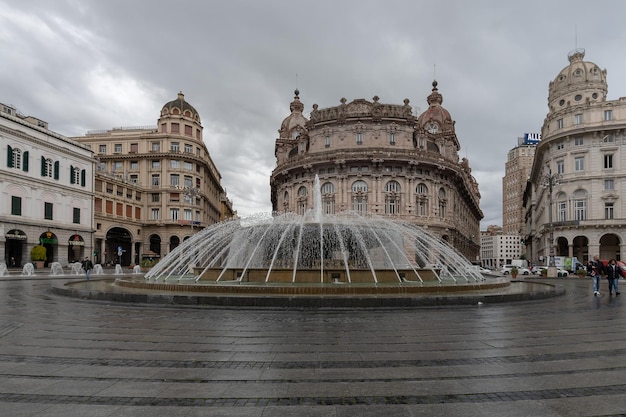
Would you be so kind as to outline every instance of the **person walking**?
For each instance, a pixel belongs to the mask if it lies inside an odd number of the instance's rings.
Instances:
[[[85,271],[86,276],[86,280],[89,281],[91,268],[92,269],[93,269],[93,265],[89,258],[85,256],[85,260],[83,262],[83,268]]]
[[[588,272],[590,269],[590,274],[592,278],[593,282],[593,286],[594,296],[600,295],[599,289],[600,285],[600,281],[602,276],[603,268],[602,264],[599,259],[599,255],[595,255],[592,261],[589,262],[588,267]]]
[[[620,295],[619,291],[618,286],[619,277],[624,275],[621,269],[617,264],[615,259],[611,259],[605,269],[606,274],[608,282],[609,294],[612,295],[613,288],[616,296]]]

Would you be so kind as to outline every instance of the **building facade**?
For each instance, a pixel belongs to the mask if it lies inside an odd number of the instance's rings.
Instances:
[[[522,258],[524,246],[522,245],[520,236],[517,234],[505,234],[502,227],[491,225],[486,230],[481,232],[480,265],[485,268],[495,270],[499,269],[504,265],[510,264],[512,260]]]
[[[584,262],[597,255],[604,259],[625,259],[626,221],[626,206],[622,200],[626,192],[626,98],[607,100],[607,72],[591,62],[584,60],[585,50],[578,49],[569,53],[569,65],[564,68],[549,85],[548,105],[549,109],[542,128],[542,139],[537,148],[525,202],[527,213],[527,235],[525,241],[533,259],[543,260],[552,252],[556,256],[574,256]]]
[[[502,223],[503,233],[509,235],[516,235],[522,238],[526,234],[525,211],[523,204],[523,198],[527,183],[532,167],[535,151],[536,143],[529,142],[527,133],[524,138],[518,138],[518,146],[510,150],[507,155],[507,160],[505,164],[505,174],[502,180]]]
[[[338,106],[321,109],[315,103],[309,117],[305,117],[297,89],[290,107],[291,113],[282,123],[275,144],[276,166],[270,177],[272,207],[275,212],[303,214],[314,206],[315,178],[319,177],[322,212],[330,214],[351,211],[363,215],[390,216],[426,227],[432,232],[448,242],[471,261],[477,261],[479,254],[479,225],[483,215],[479,205],[480,196],[477,183],[472,175],[467,159],[460,160],[458,154],[460,146],[450,114],[442,105],[443,98],[434,81],[432,92],[427,99],[429,108],[416,118],[407,98],[402,105],[380,103],[377,95],[370,101],[359,99],[349,102],[343,97]]]
[[[85,256],[90,256],[93,246],[93,187],[94,159],[90,149],[68,138],[49,130],[46,122],[31,116],[24,116],[12,106],[0,104],[0,202],[0,256],[7,265],[18,267],[30,262],[30,252],[34,246],[39,245],[46,247],[46,267],[53,262],[59,262],[63,265],[80,260]]]
[[[96,261],[105,264],[131,265],[153,260],[165,255],[198,230],[234,215],[232,205],[221,184],[221,175],[214,163],[204,142],[200,116],[194,107],[185,100],[183,94],[179,93],[177,98],[165,104],[161,109],[156,127],[116,128],[104,131],[93,131],[74,139],[94,151],[96,162],[94,213],[95,219],[95,247]]]

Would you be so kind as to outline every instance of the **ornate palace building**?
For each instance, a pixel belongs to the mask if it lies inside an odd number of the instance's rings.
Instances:
[[[626,98],[607,100],[607,72],[591,62],[584,60],[585,50],[577,49],[569,53],[569,65],[560,71],[550,84],[548,100],[549,110],[543,124],[541,142],[537,145],[533,167],[525,196],[527,235],[525,241],[533,260],[545,259],[551,252],[558,256],[574,256],[584,263],[597,254],[603,259],[614,258],[624,260],[626,233],[626,205],[621,201],[626,192]]]
[[[303,105],[296,89],[294,100],[290,106],[291,114],[283,121],[275,145],[276,166],[270,178],[272,209],[277,212],[292,212],[303,214],[313,206],[315,176],[319,176],[323,212],[331,214],[349,210],[364,215],[391,216],[423,226],[450,243],[471,261],[477,261],[479,254],[479,225],[483,215],[479,205],[480,196],[477,183],[472,175],[467,159],[459,160],[459,143],[450,113],[441,105],[443,99],[437,88],[437,82],[433,82],[432,93],[427,97],[429,108],[416,118],[407,98],[402,105],[380,103],[377,95],[370,101],[359,99],[349,102],[343,97],[339,106],[320,109],[315,103],[308,118],[303,115]]]
[[[232,206],[221,184],[221,175],[215,165],[203,140],[203,129],[200,116],[194,107],[185,100],[183,94],[179,93],[177,98],[165,104],[161,109],[156,127],[119,128],[103,131],[93,131],[74,139],[91,148],[96,159],[94,215],[95,262],[105,264],[118,263],[125,266],[164,256],[199,229],[233,216]]]

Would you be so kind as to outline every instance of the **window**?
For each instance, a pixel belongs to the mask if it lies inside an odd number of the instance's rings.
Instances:
[[[28,156],[29,152],[27,151],[23,152],[19,149],[8,146],[7,163],[7,167],[11,168],[22,169],[24,172],[28,172]]]
[[[172,123],[171,126],[171,133],[179,133],[180,131],[180,127],[179,123]]]
[[[558,149],[556,150],[560,150],[564,149],[564,144],[563,142],[559,142],[556,147]]]
[[[114,172],[117,171],[122,171],[123,169],[123,162],[119,161],[115,161],[117,162],[113,162],[113,167],[112,167]]]
[[[390,133],[389,136],[389,141],[390,145],[395,145],[396,143],[395,133]]]
[[[612,110],[605,110],[604,113],[604,121],[611,121],[612,119]]]
[[[159,152],[160,150],[160,143],[158,142],[152,142],[151,145],[151,151],[154,152]]]
[[[563,127],[563,119],[559,119],[556,121],[557,127],[557,129],[562,129]]]
[[[423,183],[421,183],[417,185],[416,189],[416,193],[419,195],[423,196],[427,194],[428,193],[428,189],[426,185]]]
[[[106,145],[104,144],[100,144],[99,147],[99,153],[104,154],[106,153]]]
[[[152,160],[151,163],[151,168],[154,169],[160,169],[160,160]]]
[[[48,202],[44,202],[44,219],[49,220],[53,220],[53,204]]]
[[[151,196],[151,200],[153,203],[157,203],[160,202],[160,194],[158,193],[152,193]]]
[[[114,152],[117,153],[121,153],[122,151],[122,144],[115,144],[114,147]]]
[[[84,187],[86,184],[86,170],[82,170],[78,167],[70,166],[70,183],[73,184],[79,184]]]
[[[11,199],[11,214],[14,215],[21,216],[22,212],[22,198],[17,196],[12,196]]]
[[[137,153],[138,151],[138,143],[131,143],[130,146],[130,153]]]
[[[614,219],[614,203],[610,202],[612,203],[605,203],[605,207],[604,209],[605,215],[605,219]]]
[[[604,169],[610,169],[614,168],[613,163],[613,155],[611,154],[605,154],[603,158],[604,162]]]
[[[441,189],[440,189],[438,194],[439,200],[439,217],[441,218],[445,218],[446,216],[446,201],[447,203],[445,190],[443,188]]]
[[[179,179],[180,179],[179,175],[177,174],[171,174],[170,177],[170,185],[173,186],[178,186],[180,183]]]
[[[190,209],[184,209],[183,216],[184,216],[184,220],[191,221],[193,220],[192,215],[192,210]]]
[[[400,192],[400,184],[396,181],[389,181],[386,185],[385,187],[385,191],[389,193],[396,193]]]
[[[175,220],[175,221],[179,219],[179,209],[177,208],[170,208],[170,216],[171,220]]]
[[[330,147],[331,143],[331,140],[329,135],[325,136],[325,146],[326,148]]]
[[[607,190],[614,190],[614,179],[605,179],[604,182],[604,189]]]
[[[180,146],[179,142],[172,142],[170,145],[170,151],[172,152],[176,152],[176,153],[180,151]]]
[[[170,160],[170,168],[177,169],[181,168],[180,167],[180,161],[178,160]]]
[[[80,208],[73,208],[73,223],[76,224],[80,224],[80,212],[81,212]]]
[[[575,171],[584,171],[584,157],[575,157],[574,159]]]
[[[356,134],[356,143],[357,145],[361,145],[363,142],[363,140],[362,133],[360,132]]]
[[[574,202],[573,200],[574,208],[575,220],[586,220],[586,193],[581,190],[574,193]]]
[[[43,177],[53,178],[57,181],[59,178],[59,162],[57,161],[53,162],[51,158],[46,158],[42,156],[41,163],[41,173]]]
[[[574,124],[578,125],[583,123],[583,115],[581,114],[575,114],[574,117]]]
[[[184,153],[191,154],[193,153],[193,146],[190,144],[184,144]]]
[[[138,183],[138,175],[136,174],[131,174],[130,177],[130,182],[136,184]]]
[[[159,186],[160,184],[160,175],[158,174],[153,174],[152,177],[152,186]]]
[[[334,193],[334,186],[333,184],[329,182],[325,182],[321,187],[321,193],[324,194],[330,194]]]
[[[564,201],[561,201],[557,202],[557,221],[562,222],[566,221],[567,219],[567,203]]]
[[[160,209],[158,208],[152,208],[151,211],[151,219],[154,220],[159,220],[160,216]]]
[[[368,191],[368,187],[366,182],[361,180],[360,180],[353,182],[352,188],[352,192],[354,193],[358,193],[360,192],[364,193]]]
[[[579,137],[575,137],[574,143],[576,146],[580,146],[584,145],[584,138],[581,136],[577,136]]]
[[[193,130],[192,126],[186,125],[184,126],[185,134],[185,135],[190,136],[194,135],[193,134]]]
[[[191,176],[184,176],[184,187],[191,189],[193,186],[193,180]]]
[[[557,174],[564,174],[565,170],[564,169],[564,162],[563,160],[560,160],[556,161]]]
[[[193,164],[191,162],[187,162],[185,161],[183,165],[183,167],[185,170],[192,171],[193,169]]]
[[[138,170],[139,165],[138,161],[131,161],[130,164],[130,169],[133,170]]]

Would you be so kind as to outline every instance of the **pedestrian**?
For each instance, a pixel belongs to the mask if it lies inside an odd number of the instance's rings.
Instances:
[[[612,295],[613,288],[616,296],[620,295],[619,291],[618,286],[619,277],[624,275],[622,270],[617,264],[615,259],[611,259],[605,269],[606,274],[608,282],[609,294]]]
[[[600,295],[599,289],[601,277],[602,277],[603,267],[598,255],[594,255],[593,261],[590,261],[587,268],[592,278],[593,282],[593,286],[594,296]]]
[[[91,268],[92,269],[93,269],[93,265],[89,258],[87,257],[86,256],[83,262],[83,268],[85,271],[86,276],[86,280],[89,281]]]

